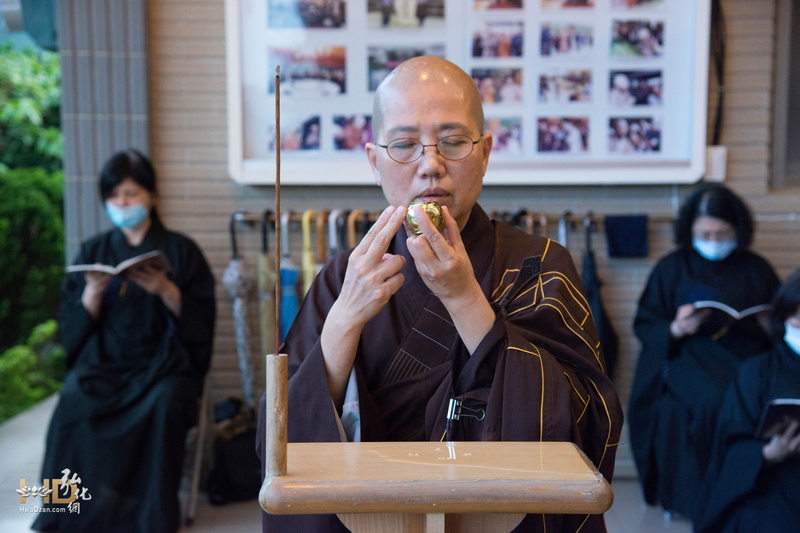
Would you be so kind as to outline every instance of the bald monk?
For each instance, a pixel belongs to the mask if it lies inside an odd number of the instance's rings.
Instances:
[[[479,92],[472,78],[455,64],[438,57],[417,57],[400,64],[377,88],[373,111],[374,142],[366,145],[366,154],[376,181],[390,204],[358,246],[334,258],[315,279],[281,350],[289,355],[289,442],[378,441],[572,441],[579,446],[610,481],[623,417],[618,397],[607,373],[596,330],[571,255],[558,243],[489,219],[478,203],[493,141],[486,131]],[[514,531],[605,531],[603,515],[528,515]],[[335,515],[280,516],[263,513],[264,532],[305,531],[332,532],[347,531]],[[414,212],[423,233],[413,235],[404,224],[408,204],[432,199],[443,206],[444,222],[438,231],[422,209]],[[264,401],[262,397],[258,449],[264,463]],[[450,400],[458,401],[464,416],[447,419]]]

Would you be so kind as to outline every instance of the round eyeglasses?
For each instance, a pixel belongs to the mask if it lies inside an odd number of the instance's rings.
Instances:
[[[376,144],[378,146],[386,149],[390,158],[396,162],[405,164],[414,162],[420,158],[425,153],[425,149],[432,146],[436,148],[437,153],[446,159],[454,161],[463,159],[469,156],[472,152],[474,147],[480,140],[474,141],[470,137],[463,135],[452,135],[441,138],[436,144],[424,144],[417,139],[404,138],[393,140],[386,145]]]

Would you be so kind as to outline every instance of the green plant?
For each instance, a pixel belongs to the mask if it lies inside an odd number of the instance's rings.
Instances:
[[[59,289],[64,272],[64,238],[62,201],[63,197],[63,172],[49,173],[42,169],[30,168],[5,171],[0,171],[0,296],[0,351],[22,342],[35,325],[55,316],[59,301]]]
[[[45,50],[36,51],[29,49],[17,52],[9,44],[0,45],[0,169],[32,167],[40,167],[52,172],[62,167],[63,143],[60,128],[60,106],[61,96],[59,55]]]
[[[65,349],[56,342],[57,324],[55,320],[49,320],[35,327],[26,344],[14,346],[0,355],[0,423],[34,405],[60,388],[65,366]]]

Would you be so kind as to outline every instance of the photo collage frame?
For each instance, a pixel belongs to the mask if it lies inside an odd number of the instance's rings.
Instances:
[[[371,116],[374,91],[384,77],[403,60],[420,55],[437,55],[455,62],[474,78],[484,106],[485,128],[495,139],[486,184],[549,183],[640,183],[693,182],[701,177],[704,164],[709,0],[228,0],[228,55],[232,177],[242,182],[270,183],[268,168],[276,152],[276,125],[280,125],[283,174],[287,183],[357,184],[374,182],[363,153],[364,144],[372,141]],[[280,67],[280,114],[277,120],[275,108],[276,67]]]

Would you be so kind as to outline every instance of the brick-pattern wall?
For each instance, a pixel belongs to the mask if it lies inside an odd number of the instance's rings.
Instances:
[[[220,280],[231,256],[229,221],[232,212],[242,210],[259,213],[274,204],[272,187],[235,185],[226,175],[226,117],[224,3],[218,0],[161,0],[148,5],[152,157],[161,176],[161,213],[169,226],[189,234],[200,243]],[[516,211],[522,208],[546,212],[554,219],[568,209],[576,214],[577,226],[570,234],[568,245],[579,265],[585,242],[580,221],[587,211],[595,212],[599,221],[605,213],[645,213],[655,216],[650,226],[650,255],[640,259],[608,259],[602,232],[593,237],[606,305],[620,339],[620,357],[615,377],[621,397],[627,403],[639,346],[632,334],[631,322],[638,297],[654,262],[672,247],[671,227],[668,220],[690,188],[683,186],[660,186],[494,187],[485,189],[481,202],[487,210]],[[773,35],[775,11],[774,0],[722,0],[728,24],[728,50],[725,121],[722,143],[728,146],[728,184],[747,198],[760,217],[800,212],[800,191],[770,191],[771,101],[774,46]],[[285,187],[282,191],[283,209],[303,210],[340,208],[379,209],[385,204],[378,187]],[[219,316],[213,365],[214,397],[241,396],[230,301],[219,285]],[[755,247],[772,262],[782,277],[800,265],[800,221],[780,219],[760,222]],[[239,226],[239,248],[254,265],[259,245],[257,230]],[[618,453],[618,474],[635,475],[626,441]],[[295,260],[299,264],[299,224],[294,224],[290,241]],[[550,235],[557,236],[555,224],[550,224]]]

